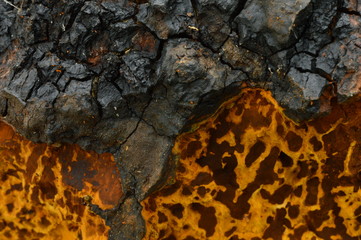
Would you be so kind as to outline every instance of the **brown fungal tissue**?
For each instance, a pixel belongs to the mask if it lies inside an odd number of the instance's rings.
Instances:
[[[35,144],[18,135],[10,126],[0,120],[0,239],[64,239],[68,240],[77,239],[107,239],[109,228],[101,217],[92,212],[89,207],[90,204],[96,204],[102,209],[108,209],[117,205],[122,195],[119,175],[113,157],[109,154],[97,154],[93,152],[86,152],[76,145],[61,145],[51,146],[44,144]]]
[[[215,239],[339,239],[358,239],[361,234],[361,179],[360,175],[361,131],[361,101],[357,99],[352,102],[335,106],[331,114],[305,123],[297,124],[283,115],[282,110],[269,92],[257,89],[249,89],[243,91],[240,95],[223,104],[212,117],[194,126],[194,131],[182,134],[177,139],[172,153],[179,162],[174,179],[170,179],[169,184],[151,195],[142,202],[143,208],[142,214],[146,222],[146,234],[144,239],[190,240]]]

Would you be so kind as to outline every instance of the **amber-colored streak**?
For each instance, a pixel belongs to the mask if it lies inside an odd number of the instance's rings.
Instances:
[[[179,158],[174,182],[151,195],[142,202],[143,209],[142,213],[146,223],[146,231],[145,240],[164,239],[170,240],[237,239],[255,240],[260,239],[358,239],[361,235],[361,191],[359,187],[361,183],[361,160],[361,101],[335,106],[330,115],[302,124],[296,124],[282,114],[282,109],[267,91],[255,89],[243,90],[240,95],[223,104],[215,115],[193,127],[194,131],[180,135],[177,139],[173,151],[174,156]]]
[[[90,211],[89,204],[95,204],[104,210],[116,206],[122,195],[120,178],[113,157],[109,154],[97,154],[93,152],[87,152],[75,145],[67,145],[49,146],[45,144],[35,144],[18,135],[10,126],[0,120],[0,239],[50,239],[64,239],[68,240],[77,239],[107,239],[109,228],[101,217]]]

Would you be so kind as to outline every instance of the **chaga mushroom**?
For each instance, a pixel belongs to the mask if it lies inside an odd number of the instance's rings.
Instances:
[[[1,211],[0,218],[0,239],[107,239],[109,228],[101,217],[91,211],[90,205],[96,205],[104,210],[115,207],[120,201],[122,194],[121,184],[118,171],[113,158],[110,154],[99,154],[82,150],[79,146],[70,144],[56,145],[37,144],[29,141],[15,132],[13,128],[0,120],[0,207]]]
[[[359,109],[358,103],[335,106],[361,93],[361,5],[358,0],[279,0],[273,1],[245,0],[0,0],[0,118],[15,128],[17,133],[31,141],[50,145],[32,143],[17,135],[8,127],[2,127],[0,147],[0,188],[0,238],[79,238],[105,237],[108,230],[103,220],[86,210],[92,209],[108,221],[110,240],[140,240],[146,232],[139,203],[149,196],[143,203],[148,232],[144,238],[189,240],[196,239],[217,239],[302,238],[347,239],[358,234],[361,210],[355,197],[359,190],[360,168]],[[178,136],[174,153],[180,160],[174,184],[161,189],[176,167],[169,155]],[[83,151],[79,147],[99,153],[112,153],[121,171],[122,185],[125,193],[122,198],[119,176],[112,157]],[[309,121],[333,111],[330,116],[302,124],[296,124],[287,117],[297,122]],[[247,90],[236,97],[244,87],[261,88],[273,94],[259,90]],[[190,223],[183,225],[185,218]]]
[[[331,114],[308,122],[298,124],[287,118],[269,91],[257,89],[246,89],[240,94],[222,105],[214,115],[192,127],[193,131],[178,136],[173,151],[174,158],[179,159],[174,179],[170,179],[170,184],[155,192],[142,202],[143,208],[142,214],[146,222],[146,235],[144,239],[314,239],[351,239],[361,235],[361,231],[360,166],[361,100],[356,98],[353,102],[334,106]]]

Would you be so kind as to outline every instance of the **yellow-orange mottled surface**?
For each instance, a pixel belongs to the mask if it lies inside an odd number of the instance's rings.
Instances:
[[[100,155],[93,152],[87,152],[75,145],[66,144],[55,146],[51,146],[44,144],[35,144],[18,135],[10,126],[0,120],[0,239],[64,239],[68,240],[77,239],[108,239],[109,228],[101,217],[90,211],[88,205],[95,204],[104,209],[112,208],[117,205],[122,195],[119,175],[113,157],[109,154]]]
[[[303,124],[296,124],[282,114],[282,110],[269,92],[256,89],[248,89],[222,105],[212,117],[194,126],[193,131],[179,136],[173,149],[173,154],[178,160],[178,166],[172,183],[152,194],[142,202],[143,209],[142,213],[146,223],[146,235],[143,239],[186,240],[195,240],[212,239],[216,240],[263,239],[360,239],[361,233],[361,112],[361,101],[357,99],[350,103],[334,106],[331,114]]]

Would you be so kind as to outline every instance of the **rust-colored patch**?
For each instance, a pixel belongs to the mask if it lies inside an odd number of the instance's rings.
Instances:
[[[6,78],[10,73],[13,65],[17,58],[17,54],[21,51],[19,51],[19,46],[20,44],[18,40],[14,40],[12,43],[12,47],[3,53],[2,60],[0,63],[0,78],[2,78],[6,79]]]
[[[134,45],[134,49],[141,51],[143,51],[155,54],[158,42],[156,38],[149,32],[144,32],[140,31],[133,37],[132,42]]]
[[[79,146],[67,144],[56,146],[51,146],[44,144],[35,144],[18,135],[10,126],[0,120],[0,217],[0,239],[107,239],[109,228],[101,217],[89,210],[88,204],[95,204],[104,209],[113,208],[118,204],[122,195],[121,184],[118,171],[113,158],[110,154],[99,154],[82,150]]]
[[[105,55],[108,51],[108,46],[110,45],[109,38],[107,34],[102,34],[99,38],[99,39],[94,41],[91,46],[89,50],[90,50],[90,53],[87,60],[90,64],[95,65],[99,64],[104,54]]]
[[[151,195],[142,202],[143,212],[147,230],[144,240],[167,239],[208,239],[212,240],[235,239],[357,239],[361,234],[361,165],[360,160],[361,148],[361,100],[356,98],[351,102],[340,105],[334,105],[330,115],[302,124],[297,124],[285,117],[280,107],[269,92],[257,89],[246,89],[238,96],[224,103],[214,115],[193,127],[194,131],[180,135],[177,139],[173,151],[174,156],[179,159],[175,179],[170,179],[175,183],[166,186]],[[176,206],[180,213],[174,214],[175,210],[168,206]]]

